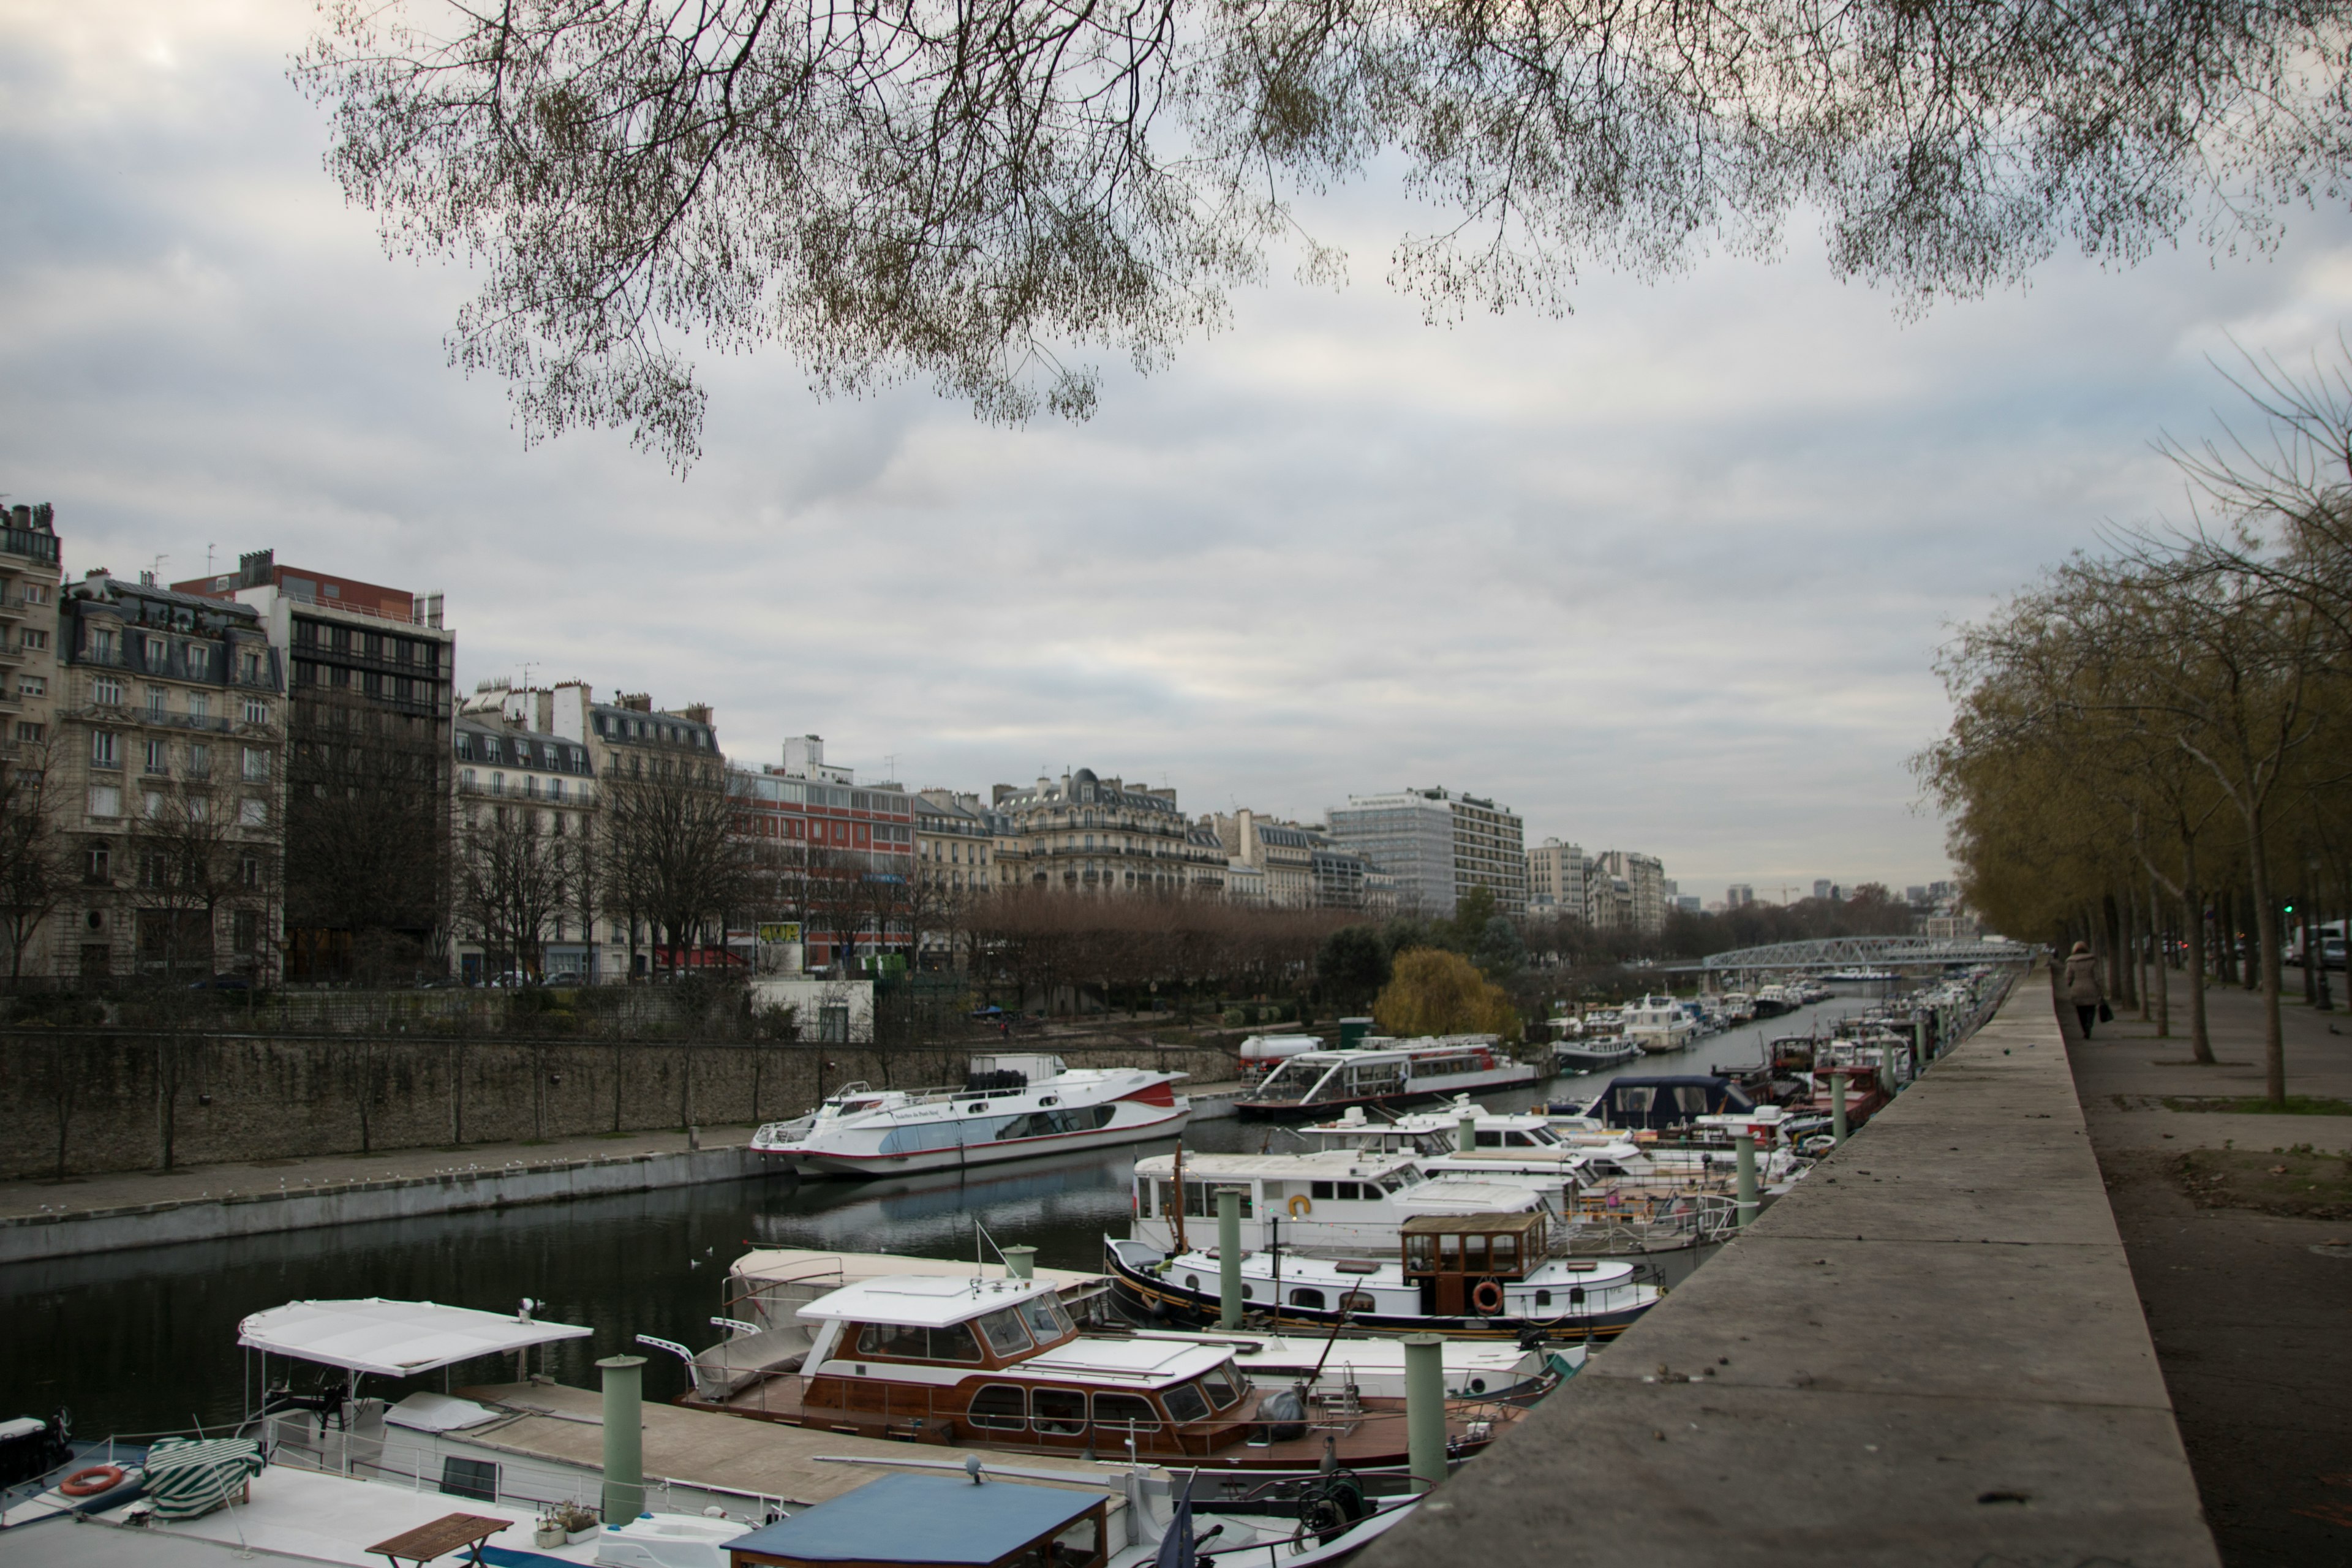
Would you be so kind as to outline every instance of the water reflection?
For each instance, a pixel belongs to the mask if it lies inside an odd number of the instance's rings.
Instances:
[[[1103,1234],[1125,1231],[1133,1159],[1173,1146],[1159,1143],[875,1184],[764,1179],[663,1192],[119,1253],[0,1269],[0,1418],[68,1405],[83,1433],[156,1431],[228,1423],[246,1407],[246,1359],[235,1347],[236,1325],[246,1314],[295,1299],[382,1296],[507,1310],[525,1295],[539,1300],[542,1317],[593,1326],[593,1336],[554,1348],[555,1373],[566,1382],[593,1386],[594,1359],[625,1350],[640,1331],[697,1346],[714,1337],[727,1262],[752,1245],[969,1258],[976,1218],[998,1241],[1033,1244],[1047,1267],[1097,1268]],[[1587,1100],[1621,1072],[1688,1072],[1759,1060],[1766,1037],[1818,1027],[1861,1003],[1832,1004],[1718,1037],[1684,1053],[1481,1099],[1493,1110],[1521,1110],[1539,1098]],[[1214,1152],[1298,1149],[1297,1138],[1277,1124],[1222,1120],[1191,1129],[1186,1147]],[[647,1394],[666,1398],[683,1389],[683,1369],[656,1353],[647,1368]]]

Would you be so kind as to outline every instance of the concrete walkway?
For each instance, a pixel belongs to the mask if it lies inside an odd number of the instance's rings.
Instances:
[[[2345,1337],[2352,1284],[2352,1225],[2199,1203],[2181,1181],[2180,1157],[2194,1149],[2269,1152],[2302,1144],[2336,1152],[2352,1150],[2352,1117],[2213,1114],[2164,1110],[2163,1098],[2261,1094],[2262,1023],[2259,997],[2232,988],[2207,993],[2215,1055],[2227,1066],[2186,1066],[2187,977],[2172,976],[2170,996],[2176,1038],[2162,1041],[2135,1015],[2098,1027],[2084,1043],[2066,1019],[2071,1057],[2098,1159],[2207,1516],[2229,1567],[2352,1564],[2352,1350]],[[2352,1018],[2305,1008],[2295,975],[2284,1014],[2288,1092],[2352,1099]]]
[[[1366,1568],[1475,1562],[1482,1568],[1736,1568],[1744,1564],[2133,1564],[2135,1568],[2212,1568],[2217,1562],[2084,1126],[2044,980],[2030,977],[1991,1025],[1954,1052],[1495,1448],[1455,1476],[1417,1517],[1365,1555]]]

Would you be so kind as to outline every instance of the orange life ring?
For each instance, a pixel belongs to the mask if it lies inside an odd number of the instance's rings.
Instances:
[[[1498,1313],[1504,1306],[1504,1292],[1498,1284],[1491,1279],[1483,1279],[1472,1290],[1472,1303],[1480,1313],[1490,1316]]]
[[[58,1487],[60,1493],[68,1497],[81,1498],[96,1496],[119,1487],[126,1479],[126,1472],[121,1468],[108,1463],[84,1468],[67,1478]]]

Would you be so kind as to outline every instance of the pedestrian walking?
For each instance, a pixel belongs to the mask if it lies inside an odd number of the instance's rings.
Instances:
[[[2063,984],[2066,999],[2074,1004],[2084,1038],[2089,1040],[2105,999],[2096,970],[2096,963],[2087,942],[2077,941],[2065,964]]]

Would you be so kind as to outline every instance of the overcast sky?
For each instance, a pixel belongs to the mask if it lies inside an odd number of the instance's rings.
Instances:
[[[1354,285],[1339,295],[1282,281],[1238,298],[1234,328],[1148,380],[1113,371],[1094,421],[1005,432],[913,388],[859,402],[821,403],[782,354],[709,364],[704,458],[684,482],[609,435],[522,449],[500,386],[446,370],[440,340],[468,288],[462,273],[389,259],[320,167],[324,129],[282,74],[311,16],[298,0],[0,0],[0,490],[56,504],[68,566],[192,576],[244,551],[446,596],[464,689],[485,677],[569,679],[713,706],[730,753],[756,763],[806,731],[863,775],[981,790],[1075,766],[1177,785],[1183,806],[1317,817],[1349,795],[1433,784],[1498,798],[1544,837],[1658,853],[1686,892],[1947,876],[1942,835],[1904,764],[1948,719],[1930,661],[1948,630],[2115,522],[2178,511],[2178,484],[2148,442],[2207,431],[2230,395],[2207,362],[2238,343],[2294,357],[2334,343],[2352,287],[2352,222],[2303,214],[2277,256],[2248,261],[2185,249],[2119,274],[2062,259],[2018,292],[1898,321],[1886,297],[1832,280],[1802,225],[1779,265],[1720,261],[1652,288],[1594,274],[1566,320],[1520,314],[1433,329],[1383,284],[1387,239],[1413,216],[1372,189],[1322,210],[1318,225],[1350,247]]]

